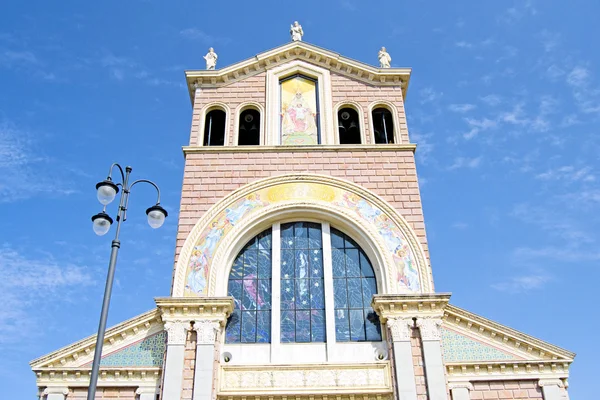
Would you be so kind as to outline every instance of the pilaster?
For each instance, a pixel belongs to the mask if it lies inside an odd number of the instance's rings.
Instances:
[[[65,400],[67,395],[68,395],[69,391],[68,387],[48,387],[43,391],[42,395],[42,399],[49,400]]]
[[[561,394],[561,388],[565,387],[561,379],[540,379],[537,384],[541,387],[544,400],[562,400],[563,398]]]
[[[201,297],[177,298],[169,297],[155,299],[168,333],[166,362],[164,370],[164,380],[162,398],[169,399],[180,399],[182,394],[183,372],[186,337],[186,330],[192,329],[197,331],[197,345],[193,394],[193,400],[210,399],[212,392],[214,346],[216,335],[224,326],[228,317],[233,309],[233,297]]]
[[[473,385],[469,382],[453,382],[448,385],[451,395],[452,400],[470,400],[470,393],[473,389]]]
[[[382,323],[387,325],[393,340],[396,369],[396,378],[399,400],[415,400],[417,396],[414,370],[410,345],[410,333],[416,321],[416,327],[420,329],[429,398],[431,400],[447,400],[445,372],[442,358],[440,329],[442,322],[443,311],[449,300],[451,294],[441,293],[439,294],[411,294],[389,295],[375,295],[372,302],[372,306],[379,316]]]

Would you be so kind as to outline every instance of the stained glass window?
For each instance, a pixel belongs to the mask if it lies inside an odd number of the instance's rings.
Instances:
[[[343,233],[331,227],[332,266],[333,270],[334,300],[336,336],[337,342],[352,341],[381,341],[381,329],[378,317],[370,305],[372,296],[377,293],[377,286],[373,268],[370,262],[363,251],[353,240]]]
[[[322,232],[320,224],[303,222],[281,224],[281,342],[326,342],[323,260]]]
[[[270,228],[249,241],[236,258],[231,269],[228,286],[228,295],[234,298],[234,309],[227,323],[226,330],[226,343],[270,343],[271,339],[271,282],[272,260],[272,236]]]
[[[280,81],[281,107],[281,144],[286,145],[314,145],[319,144],[320,140],[319,135],[319,111],[317,81],[313,79],[300,75],[293,75]]]

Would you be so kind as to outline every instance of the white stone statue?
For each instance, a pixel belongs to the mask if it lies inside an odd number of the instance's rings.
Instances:
[[[298,22],[299,21],[295,21],[293,25],[291,25],[290,30],[292,41],[302,41],[303,32],[302,27]]]
[[[209,48],[209,52],[203,57],[206,61],[206,69],[209,70],[214,70],[216,67],[216,65],[218,57],[213,48]]]
[[[391,56],[387,52],[385,47],[382,47],[378,54],[378,58],[380,63],[380,68],[390,68],[391,58]]]

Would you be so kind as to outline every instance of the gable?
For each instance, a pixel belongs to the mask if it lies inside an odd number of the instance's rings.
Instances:
[[[103,356],[100,365],[103,367],[162,367],[166,345],[166,332],[162,331],[149,336],[137,342],[108,354]],[[92,366],[90,361],[86,366]]]
[[[456,331],[446,327],[442,329],[442,349],[444,362],[486,361],[521,360],[524,358],[507,351]]]

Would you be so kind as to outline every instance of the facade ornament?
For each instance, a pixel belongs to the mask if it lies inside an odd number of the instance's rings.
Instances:
[[[69,389],[66,387],[46,387],[43,392],[43,396],[47,396],[51,394],[60,394],[66,397],[69,393]]]
[[[392,59],[391,60],[391,56],[387,52],[385,47],[382,47],[378,54],[378,59],[380,64],[380,68],[390,68]]]
[[[167,332],[167,345],[185,345],[186,341],[186,331],[189,327],[188,323],[178,320],[174,321],[169,321],[164,324],[164,327]]]
[[[412,318],[393,317],[389,317],[386,323],[390,329],[393,341],[409,341],[411,337],[412,333],[413,322]]]
[[[464,382],[449,382],[448,385],[448,389],[451,390],[462,388],[465,388],[470,391],[473,391],[474,389],[473,385],[470,382],[466,381]]]
[[[216,335],[220,330],[220,324],[215,321],[203,320],[205,321],[195,321],[193,328],[197,333],[197,344],[214,344],[216,339]]]
[[[299,21],[295,21],[291,26],[290,28],[290,32],[292,41],[302,41],[302,36],[304,35],[302,27],[298,22]]]
[[[208,53],[203,57],[206,61],[206,69],[209,70],[215,70],[218,57],[218,56],[214,51],[214,50],[211,46]]]
[[[557,386],[560,388],[566,387],[561,379],[540,379],[538,382],[539,387],[550,386]]]
[[[422,340],[441,340],[441,332],[442,320],[439,318],[417,318],[417,325],[420,330]]]

